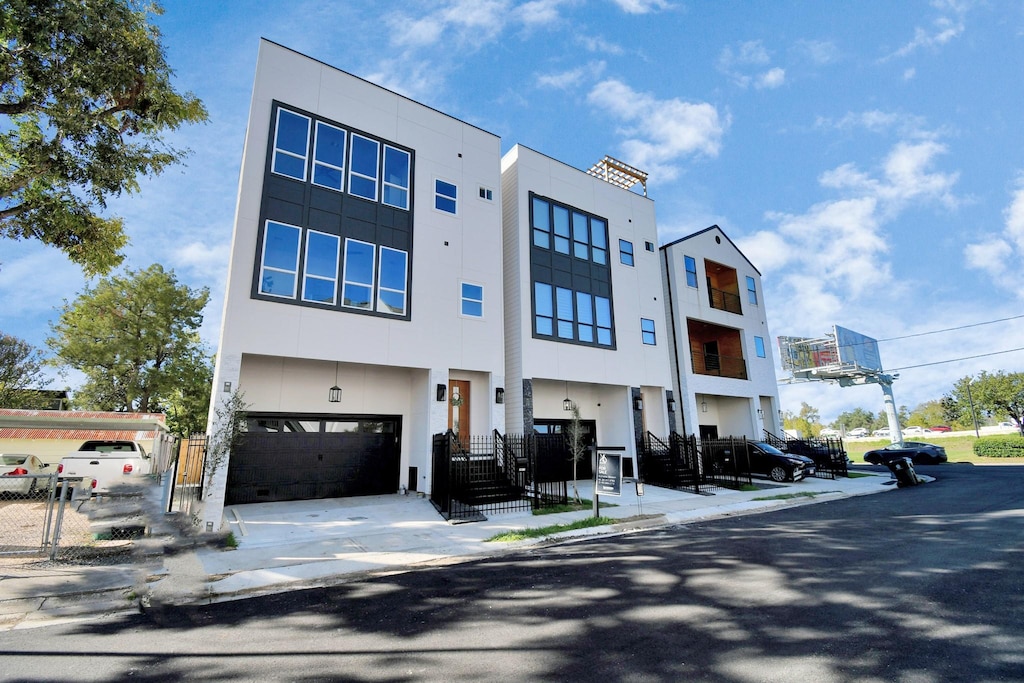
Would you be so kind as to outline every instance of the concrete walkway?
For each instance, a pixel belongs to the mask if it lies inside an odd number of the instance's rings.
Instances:
[[[755,479],[763,490],[745,492],[722,490],[704,496],[646,485],[640,497],[633,482],[624,482],[622,497],[601,497],[601,515],[622,521],[611,525],[557,533],[549,537],[508,543],[485,540],[503,532],[565,524],[592,516],[592,510],[534,516],[529,511],[490,515],[487,521],[452,524],[441,518],[427,498],[398,495],[243,505],[225,508],[225,518],[238,546],[232,550],[201,545],[169,556],[148,567],[21,567],[0,564],[0,630],[44,625],[58,619],[91,617],[158,604],[200,604],[344,582],[363,576],[489,557],[552,540],[630,532],[638,529],[681,524],[713,518],[759,512],[897,489],[889,473],[832,480],[814,478],[781,486]],[[579,496],[592,499],[592,482],[578,482]]]

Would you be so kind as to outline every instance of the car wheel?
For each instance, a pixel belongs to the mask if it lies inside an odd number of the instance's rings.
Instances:
[[[781,466],[776,465],[772,468],[769,473],[769,478],[776,482],[784,482],[788,478],[788,474],[786,470]]]

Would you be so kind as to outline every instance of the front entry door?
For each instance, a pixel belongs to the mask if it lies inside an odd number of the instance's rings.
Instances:
[[[449,387],[448,427],[464,447],[468,446],[471,431],[470,414],[470,382],[466,380],[450,380]]]

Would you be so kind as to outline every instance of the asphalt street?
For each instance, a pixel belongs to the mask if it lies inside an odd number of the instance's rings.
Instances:
[[[199,607],[165,608],[139,615],[0,633],[3,680],[228,680],[478,681],[482,680],[749,681],[1024,681],[1024,562],[1024,467],[947,465],[921,469],[937,480],[924,486],[771,512],[529,549],[504,557],[368,579],[340,585]]]

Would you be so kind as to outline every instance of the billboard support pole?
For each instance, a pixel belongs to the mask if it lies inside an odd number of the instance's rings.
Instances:
[[[880,377],[879,384],[882,390],[884,398],[884,404],[890,431],[890,439],[892,443],[902,446],[903,440],[900,426],[896,409],[891,376],[884,375]]]

